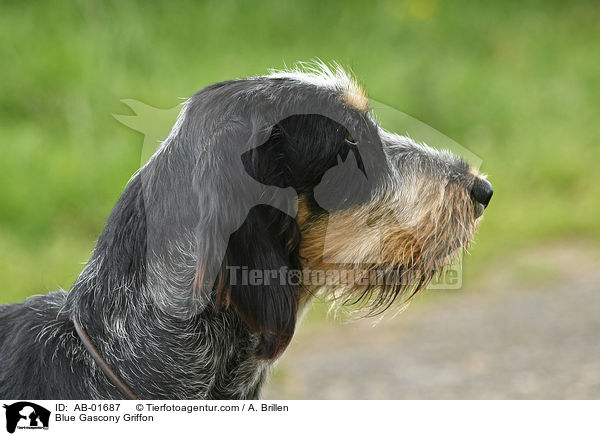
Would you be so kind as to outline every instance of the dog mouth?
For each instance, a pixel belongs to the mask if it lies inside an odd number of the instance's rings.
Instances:
[[[485,210],[485,206],[480,203],[476,202],[474,204],[474,218],[477,219],[483,216],[484,210]]]
[[[468,250],[474,238],[475,234],[484,212],[484,206],[474,202],[467,202],[464,207],[448,208],[438,221],[429,221],[424,232],[426,236],[422,239],[418,256],[414,266],[428,276],[432,276],[443,271],[458,260],[461,254]]]

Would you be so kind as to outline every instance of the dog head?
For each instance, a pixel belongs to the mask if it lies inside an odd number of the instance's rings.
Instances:
[[[346,302],[362,302],[376,312],[389,306],[400,295],[413,295],[469,244],[492,193],[491,185],[460,158],[383,130],[371,115],[366,94],[345,71],[320,65],[315,69],[306,69],[220,83],[205,88],[189,99],[169,137],[139,175],[143,180],[147,219],[150,281],[159,289],[196,289],[196,298],[212,300],[218,309],[234,310],[259,337],[257,356],[271,360],[283,351],[293,335],[298,309],[314,294],[323,293]],[[357,278],[373,270],[396,274],[393,283],[338,280],[325,283],[310,281],[314,270],[326,274],[350,270]],[[302,275],[298,281],[292,273]]]

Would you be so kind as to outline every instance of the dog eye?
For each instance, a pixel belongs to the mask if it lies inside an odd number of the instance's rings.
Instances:
[[[350,134],[348,134],[345,139],[345,142],[350,145],[357,145],[358,141],[354,139],[354,137]]]

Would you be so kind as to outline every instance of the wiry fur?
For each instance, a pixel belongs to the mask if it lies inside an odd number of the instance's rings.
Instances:
[[[104,358],[140,398],[207,399],[256,398],[272,362],[283,352],[293,335],[299,311],[319,291],[346,301],[365,300],[374,311],[385,309],[399,295],[418,291],[471,240],[484,207],[471,198],[477,174],[458,158],[381,130],[369,115],[365,93],[343,70],[320,65],[316,69],[274,73],[269,76],[219,83],[205,88],[188,100],[173,130],[152,159],[132,178],[109,218],[88,264],[69,292],[61,291],[0,307],[0,397],[39,399],[121,398],[119,392],[100,371],[75,334],[72,319],[77,316]],[[401,272],[402,281],[389,286],[348,284],[320,287],[277,280],[259,284],[236,283],[230,275],[231,266],[267,271],[340,268],[363,272],[375,268]]]

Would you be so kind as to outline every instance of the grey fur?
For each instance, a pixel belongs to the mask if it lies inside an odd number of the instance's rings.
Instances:
[[[72,317],[78,317],[102,355],[141,399],[232,399],[257,398],[272,362],[255,356],[262,337],[231,307],[218,307],[214,284],[227,251],[229,237],[241,227],[253,207],[265,203],[295,218],[297,193],[292,187],[278,187],[261,183],[247,173],[239,157],[268,141],[272,126],[295,114],[319,114],[344,126],[353,136],[364,138],[358,146],[364,165],[362,177],[351,177],[340,193],[340,184],[329,188],[326,182],[317,188],[319,204],[328,211],[344,210],[386,196],[395,197],[410,189],[414,175],[430,177],[432,187],[453,181],[463,185],[472,181],[464,163],[451,156],[379,130],[368,114],[359,114],[339,97],[354,84],[338,71],[282,74],[211,85],[189,99],[172,132],[149,162],[133,177],[107,223],[91,259],[69,292],[61,291],[31,298],[22,303],[0,306],[0,398],[57,399],[120,398],[120,394],[91,359],[73,330]]]

